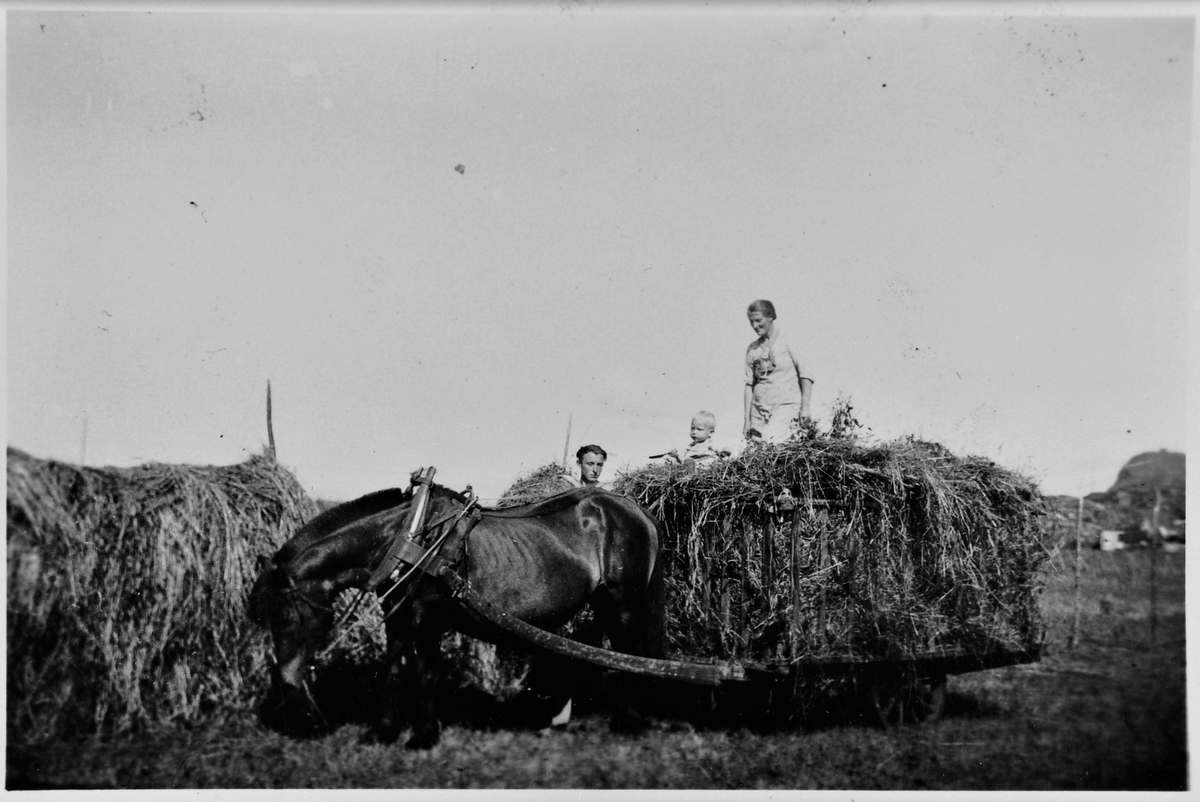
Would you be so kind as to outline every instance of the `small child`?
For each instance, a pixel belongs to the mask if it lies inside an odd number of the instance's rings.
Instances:
[[[673,450],[664,455],[668,461],[683,462],[690,459],[698,465],[706,464],[720,457],[726,457],[730,455],[730,451],[725,448],[720,448],[713,445],[711,438],[715,430],[715,416],[710,411],[700,411],[693,417],[690,428],[691,444],[682,451]]]

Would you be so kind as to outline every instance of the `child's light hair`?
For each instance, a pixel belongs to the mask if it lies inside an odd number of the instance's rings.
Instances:
[[[716,423],[715,415],[711,412],[706,410],[702,410],[693,415],[693,421],[700,421],[704,423],[708,423],[711,427],[715,429],[715,421]]]

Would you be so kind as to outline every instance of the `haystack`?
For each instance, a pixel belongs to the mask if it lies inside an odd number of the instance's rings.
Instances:
[[[572,489],[578,486],[566,470],[557,464],[552,463],[534,469],[519,477],[501,496],[496,505],[497,509],[535,502]]]
[[[1042,637],[1036,598],[1037,569],[1048,556],[1042,542],[1043,497],[1033,482],[984,458],[955,456],[941,445],[910,438],[872,445],[842,431],[821,433],[812,428],[785,444],[752,446],[738,457],[697,469],[686,466],[651,466],[619,475],[616,490],[641,502],[664,523],[667,562],[669,650],[681,656],[781,661],[913,656],[941,650],[985,652],[1027,648]]]
[[[247,623],[244,604],[257,572],[257,556],[274,552],[316,509],[290,472],[261,455],[229,467],[151,464],[130,468],[91,468],[38,459],[10,447],[7,453],[8,588],[8,738],[28,742],[67,733],[125,729],[153,721],[190,720],[224,706],[245,707],[255,701],[267,676],[266,638]]]

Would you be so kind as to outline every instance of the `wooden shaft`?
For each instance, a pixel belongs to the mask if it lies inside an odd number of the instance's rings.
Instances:
[[[605,667],[629,672],[670,678],[703,685],[718,685],[724,680],[739,680],[745,677],[743,666],[736,664],[710,664],[688,663],[644,657],[615,652],[568,639],[551,633],[529,624],[497,608],[482,597],[452,571],[446,569],[440,574],[450,585],[455,595],[469,608],[490,622],[536,646],[568,657],[584,660]]]

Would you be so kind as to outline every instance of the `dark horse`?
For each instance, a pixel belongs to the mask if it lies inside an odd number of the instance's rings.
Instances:
[[[594,488],[581,488],[532,504],[501,510],[484,510],[467,535],[455,572],[492,607],[539,628],[554,631],[590,603],[614,650],[645,657],[662,657],[665,640],[665,612],[659,525],[645,510],[628,498]],[[334,624],[332,599],[345,588],[361,587],[384,558],[395,533],[411,518],[414,492],[386,489],[324,512],[300,529],[275,555],[255,584],[250,597],[250,618],[273,633],[277,688],[294,703],[312,703],[306,680],[311,661],[329,637]],[[440,727],[434,703],[442,634],[451,629],[489,641],[505,641],[505,635],[454,597],[444,579],[417,571],[413,583],[383,597],[391,582],[380,585],[389,644],[387,690],[369,739],[392,742],[405,726],[400,704],[406,697],[413,733],[406,746],[426,749],[439,741]],[[444,520],[467,503],[465,496],[432,484],[426,521]]]

